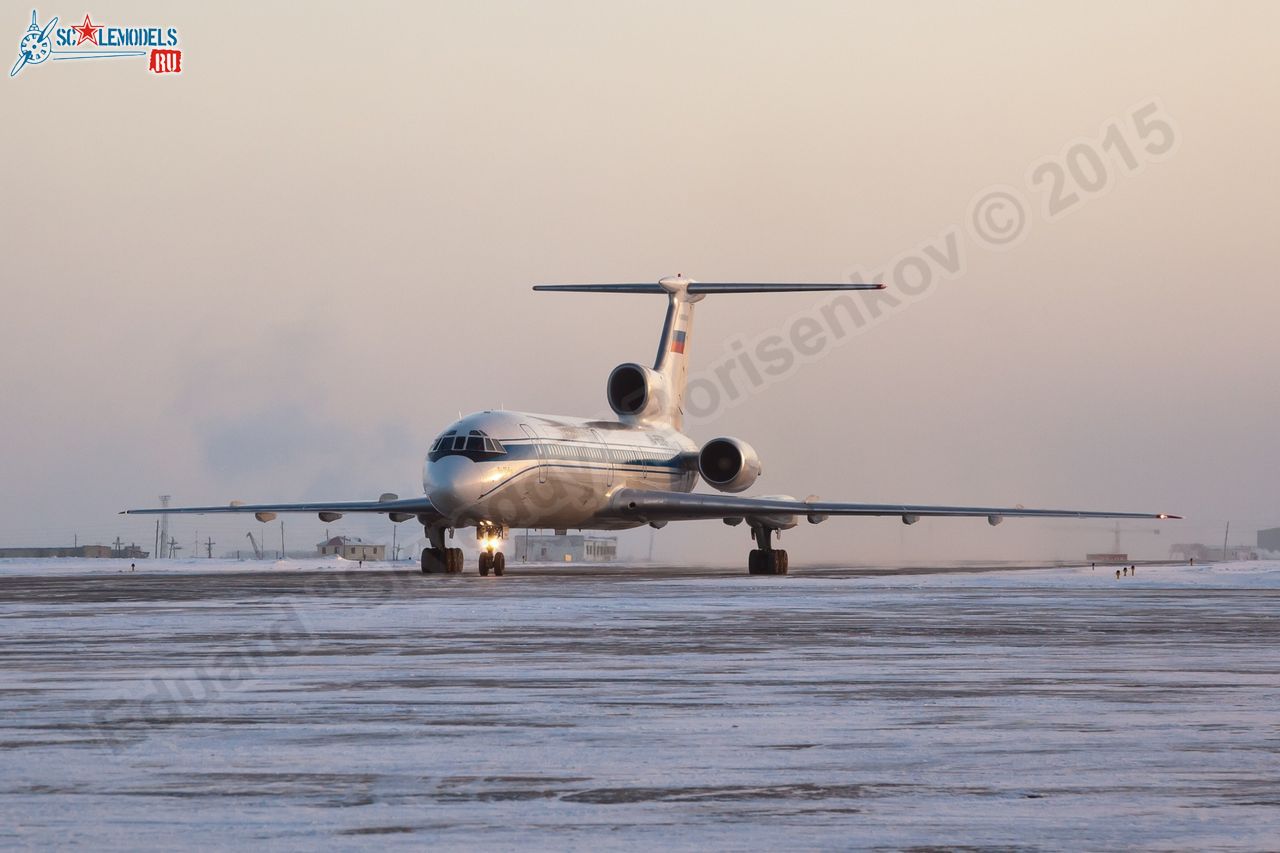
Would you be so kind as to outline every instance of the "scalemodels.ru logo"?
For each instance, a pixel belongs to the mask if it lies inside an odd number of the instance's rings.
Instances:
[[[18,57],[8,76],[15,77],[27,66],[39,65],[47,61],[134,58],[149,57],[148,70],[155,73],[182,73],[182,51],[178,49],[179,35],[176,27],[149,27],[109,26],[93,22],[90,14],[86,13],[82,23],[76,26],[57,27],[59,19],[56,15],[43,24],[39,23],[37,11],[33,10],[29,27],[19,43]]]

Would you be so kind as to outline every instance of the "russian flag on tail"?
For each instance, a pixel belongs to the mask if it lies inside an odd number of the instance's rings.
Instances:
[[[671,351],[681,354],[685,353],[686,332],[681,330],[676,330],[673,335],[671,347]]]

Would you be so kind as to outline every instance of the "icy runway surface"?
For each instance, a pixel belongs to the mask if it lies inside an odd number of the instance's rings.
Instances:
[[[1280,563],[1139,568],[1137,577],[1116,580],[1109,569],[913,572],[797,568],[790,578],[752,577],[729,571],[642,567],[512,568],[505,578],[423,577],[409,568],[346,570],[331,563],[143,563],[133,575],[109,561],[0,562],[0,846],[41,848],[74,844],[95,849],[261,846],[270,849],[348,848],[365,844],[490,848],[903,848],[917,846],[1041,849],[1275,849],[1280,843]]]

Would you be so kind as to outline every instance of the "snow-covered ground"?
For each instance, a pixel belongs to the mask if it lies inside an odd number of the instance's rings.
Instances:
[[[38,848],[75,843],[96,849],[252,845],[284,849],[386,844],[498,848],[1017,847],[1059,849],[1276,849],[1280,836],[1280,562],[1138,567],[1137,577],[1116,579],[1110,568],[916,573],[798,568],[786,579],[646,567],[512,567],[506,578],[422,577],[410,568],[330,560],[283,562],[145,561],[135,573],[111,560],[0,561],[0,845]]]

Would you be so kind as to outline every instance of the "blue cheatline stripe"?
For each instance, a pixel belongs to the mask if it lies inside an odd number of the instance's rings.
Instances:
[[[608,466],[590,465],[585,463],[573,464],[557,461],[544,463],[545,467],[556,468],[556,467],[574,471],[593,470],[619,472],[616,465],[611,470]],[[538,470],[538,466],[529,466],[518,471],[495,485],[480,496],[482,498],[487,497],[496,491],[502,488],[521,476],[533,473]],[[645,473],[645,469],[633,470],[628,473]],[[678,476],[675,471],[668,470],[667,473],[672,476]],[[680,474],[687,473],[681,470]]]
[[[544,442],[547,454],[539,454],[536,443],[501,440],[507,452],[486,457],[480,461],[490,462],[513,461],[569,462],[611,464],[615,466],[635,466],[648,469],[656,468],[677,471],[687,470],[681,460],[682,454],[653,458],[642,457],[634,453],[634,448],[605,448],[595,444],[559,444]],[[604,459],[582,458],[558,452],[566,447],[587,448],[603,455]],[[465,451],[450,451],[442,454],[439,459],[451,455],[466,455]]]

